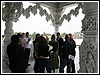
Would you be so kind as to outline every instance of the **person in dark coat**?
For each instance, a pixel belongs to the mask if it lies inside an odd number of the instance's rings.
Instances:
[[[37,32],[34,42],[33,40],[34,50],[33,56],[35,60],[34,67],[33,68],[35,73],[39,73],[40,72],[39,61],[38,50],[38,46],[37,42],[40,36],[39,32],[38,34]]]
[[[70,39],[71,49],[70,53],[75,59],[76,51],[75,53],[76,43],[73,39],[72,34],[69,34]],[[75,64],[73,59],[72,62],[72,73],[75,73]]]
[[[14,73],[25,73],[26,66],[25,55],[24,49],[20,44],[18,35],[13,35],[11,38],[11,42],[7,47],[7,53],[9,60],[9,67],[13,74]]]
[[[59,32],[55,35],[57,35],[57,38],[56,39],[59,45],[58,49],[59,49],[58,53],[60,60],[60,65],[59,72],[62,73],[62,69],[61,68],[63,64],[63,50],[64,42],[63,38],[60,37],[60,33]]]
[[[64,67],[67,66],[67,70],[66,71],[67,73],[71,73],[72,72],[71,68],[72,70],[72,62],[73,60],[69,58],[69,55],[72,55],[72,46],[70,42],[70,38],[68,34],[66,34],[65,39],[64,46],[64,50],[63,59],[64,59],[63,63],[63,67],[62,68],[64,73]]]
[[[68,56],[69,56],[71,48],[71,45],[69,41],[69,35],[67,34],[66,33],[65,38],[63,49],[63,54],[62,59],[63,59],[62,63],[60,67],[61,69],[61,73],[64,73],[64,69],[66,65],[67,66],[67,70],[66,70],[69,74],[71,71],[71,64],[70,64]]]
[[[52,48],[50,51],[50,57],[51,63],[51,67],[53,71],[53,73],[56,71],[54,70],[59,68],[59,64],[58,53],[58,41],[57,43],[54,33],[51,37],[51,41],[49,41],[49,45],[53,47]]]
[[[40,73],[44,73],[45,71],[45,67],[47,71],[47,73],[51,73],[51,69],[50,56],[49,47],[46,39],[42,36],[40,36],[37,43],[38,47],[38,53],[39,59]]]

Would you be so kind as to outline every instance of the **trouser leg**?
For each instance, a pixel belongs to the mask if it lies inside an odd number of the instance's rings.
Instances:
[[[67,64],[67,60],[62,58],[61,56],[60,60],[61,58],[60,62],[60,66],[59,71],[60,73],[64,73],[64,69]]]
[[[72,63],[72,73],[75,73],[75,64],[73,60]]]
[[[49,59],[46,59],[46,67],[47,73],[51,73],[51,63]]]
[[[39,68],[40,70],[39,63],[39,59],[37,59],[39,58],[35,59],[34,67],[34,71],[35,73],[39,73]]]
[[[26,59],[27,65],[29,61],[30,49],[30,48],[27,48],[25,49],[26,53]]]
[[[70,59],[68,60],[67,69],[67,73],[71,73],[72,64],[72,60]]]

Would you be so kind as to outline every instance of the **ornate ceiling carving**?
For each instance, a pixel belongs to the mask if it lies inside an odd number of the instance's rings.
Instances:
[[[33,3],[39,3],[39,4],[48,8],[56,8],[54,9],[60,8],[74,4],[78,4],[75,2],[29,2],[31,3],[35,4]]]
[[[30,12],[34,14],[35,16],[37,14],[37,10],[39,10],[39,12],[40,16],[44,16],[45,14],[47,23],[49,20],[53,21],[53,17],[55,17],[50,14],[48,14],[48,12],[40,6],[40,3],[36,3],[36,5],[35,6],[31,6],[31,4],[28,8],[24,9],[23,6],[22,2],[6,2],[2,5],[4,6],[5,4],[5,7],[1,9],[4,10],[2,12],[3,16],[2,17],[5,22],[7,18],[8,20],[8,18],[11,19],[11,17],[13,21],[16,22],[18,21],[18,19],[21,15],[22,13],[24,17],[25,16],[27,18],[31,17],[30,16]],[[65,14],[61,17],[60,18],[58,22],[57,20],[58,24],[62,24],[64,20],[64,19],[68,21],[68,23],[71,19],[71,15],[77,16],[79,13],[79,9],[82,8],[82,3],[78,3],[80,4],[74,9],[76,10],[72,10],[67,14]],[[65,4],[63,3],[59,3],[55,2],[56,6],[58,3],[58,6]],[[50,5],[50,2],[46,2],[49,3]],[[69,3],[70,2],[66,3],[69,4]],[[52,4],[54,4],[53,2]]]

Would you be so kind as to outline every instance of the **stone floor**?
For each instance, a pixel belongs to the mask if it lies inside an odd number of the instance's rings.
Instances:
[[[27,67],[29,68],[26,69],[26,73],[31,74],[35,73],[34,72],[33,68],[34,66],[34,59],[32,58],[30,58],[29,63],[30,64],[32,65]],[[7,74],[11,73],[11,72],[8,66],[3,66],[2,68],[2,72],[3,74]],[[59,73],[59,69],[57,69],[56,68],[55,73]],[[66,70],[67,66],[66,68],[65,66],[64,71],[67,71]],[[48,73],[46,71],[45,69],[45,73]],[[64,73],[65,73],[65,72],[64,72]]]
[[[28,66],[27,70],[26,68],[26,73],[34,73],[33,66],[34,68],[34,58],[30,58],[29,63],[30,64],[32,65],[30,66]],[[6,73],[11,73],[11,72],[8,66],[2,66],[2,73],[8,74]],[[55,71],[55,73],[59,73],[57,68]],[[45,73],[48,73],[46,71],[45,69]]]

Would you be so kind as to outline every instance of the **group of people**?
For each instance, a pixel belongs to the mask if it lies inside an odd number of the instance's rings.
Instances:
[[[44,73],[45,71],[45,67],[47,72],[48,73],[52,73],[53,71],[53,73],[56,71],[54,70],[59,68],[59,73],[64,73],[64,69],[66,65],[67,67],[67,68],[66,72],[69,73],[75,73],[75,66],[74,62],[75,54],[76,54],[75,52],[76,44],[74,40],[73,39],[72,34],[66,34],[65,39],[65,40],[61,37],[59,32],[55,35],[54,33],[51,37],[51,40],[49,40],[49,38],[39,34],[40,33],[36,34],[35,40],[33,40],[34,49],[33,49],[34,51],[33,56],[35,60],[35,62],[33,68],[35,73]],[[13,35],[11,38],[11,42],[7,47],[7,52],[9,59],[10,64],[9,65],[10,70],[14,73],[25,73],[26,67],[30,65],[28,63],[29,59],[30,49],[29,43],[30,39],[28,31],[25,35],[25,33],[22,33],[22,35],[16,34],[18,35]],[[60,63],[59,61],[60,59]]]

